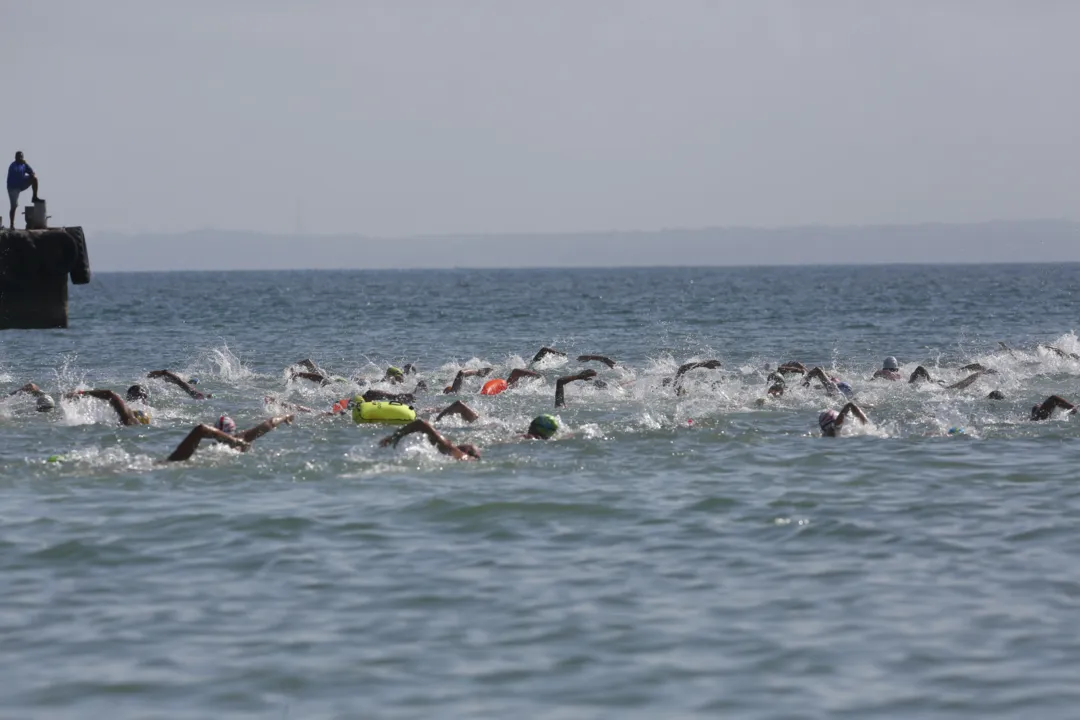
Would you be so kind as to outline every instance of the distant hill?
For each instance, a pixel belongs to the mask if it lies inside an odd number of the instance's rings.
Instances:
[[[208,230],[169,235],[99,234],[86,228],[94,271],[281,269],[564,267],[774,265],[793,264],[978,263],[1080,262],[1080,222],[1050,220],[959,224],[770,228],[726,228],[543,235],[524,234],[399,238],[383,238],[354,235],[291,236]]]

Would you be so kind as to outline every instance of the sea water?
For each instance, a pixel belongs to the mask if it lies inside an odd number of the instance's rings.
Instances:
[[[0,401],[0,716],[7,718],[408,718],[413,717],[1074,718],[1080,701],[1079,419],[1064,414],[1033,424],[1029,408],[1052,393],[1080,401],[1080,342],[1076,334],[1080,265],[98,274],[90,285],[72,288],[70,330],[0,332],[0,390],[34,381],[60,402],[56,411],[38,414],[29,396]],[[436,425],[450,441],[478,445],[481,462],[452,461],[417,436],[381,448],[392,428],[354,425],[346,416],[299,415],[239,453],[205,440],[190,462],[159,465],[194,425],[228,414],[244,429],[295,402],[321,411],[365,388],[400,389],[381,380],[387,366],[407,363],[430,388],[414,404],[423,416],[460,398],[481,415],[474,425],[450,418]],[[784,397],[765,399],[769,372],[792,359],[851,383],[870,424],[849,423],[842,438],[820,438],[817,413],[844,401],[792,380]],[[121,427],[105,402],[60,400],[66,391],[96,387],[120,391],[137,381],[150,389],[151,426]],[[869,379],[887,354],[898,357],[905,377],[919,364],[945,386],[970,375],[959,367],[976,361],[994,369],[963,390]],[[469,378],[456,397],[441,394],[459,369],[486,367],[498,378],[525,366],[542,374],[496,397],[478,395],[483,378]],[[555,413],[563,428],[553,442],[522,440],[531,417]],[[604,383],[571,382],[563,408],[553,408],[555,379],[593,366]],[[288,366],[307,357],[339,380],[326,385],[291,379]],[[170,368],[213,397],[199,401],[146,373]],[[678,393],[669,381],[683,362],[710,359],[723,367],[687,372]],[[615,369],[575,359],[593,353],[611,356]],[[542,345],[568,353],[530,362]]]

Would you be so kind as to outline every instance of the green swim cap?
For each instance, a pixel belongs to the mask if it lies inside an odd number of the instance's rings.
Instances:
[[[400,368],[393,366],[387,367],[386,375],[389,377],[404,378],[404,372]]]
[[[528,433],[544,439],[550,439],[559,430],[559,424],[557,419],[549,413],[535,417],[529,426]]]
[[[49,456],[45,462],[55,463],[63,461],[65,459],[63,456],[54,454]]]

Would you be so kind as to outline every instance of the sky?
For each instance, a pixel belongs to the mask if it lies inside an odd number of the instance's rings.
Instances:
[[[8,69],[0,132],[9,154],[21,148],[37,172],[55,224],[80,224],[94,233],[174,233],[207,228],[275,233],[397,236],[650,230],[705,227],[882,224],[1080,217],[1080,84],[1079,4],[1068,0],[904,0],[453,0],[160,0],[35,0],[5,3],[0,13],[0,61]]]

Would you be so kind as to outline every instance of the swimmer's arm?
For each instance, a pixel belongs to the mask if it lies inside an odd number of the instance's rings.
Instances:
[[[116,412],[122,424],[129,426],[139,425],[139,422],[133,412],[119,395],[113,391],[104,389],[92,389],[90,390],[80,391],[76,394],[107,400]]]
[[[714,369],[718,369],[722,367],[721,361],[714,359],[706,361],[684,363],[677,371],[675,377],[676,380],[688,371],[699,368]]]
[[[539,378],[543,376],[536,372],[524,369],[513,369],[507,379],[507,386],[510,387],[514,385],[523,378]]]
[[[164,379],[179,387],[195,399],[205,399],[204,394],[194,389],[195,388],[171,371],[167,370],[159,370],[150,372],[147,377],[152,379],[157,378]]]
[[[281,424],[291,424],[294,418],[293,414],[288,415],[272,417],[238,435],[244,442],[250,443],[274,429]]]
[[[608,357],[600,355],[580,355],[577,359],[578,362],[586,362],[593,361],[600,362],[606,365],[610,368],[614,368],[616,366],[616,362]]]
[[[975,382],[983,373],[981,372],[976,372],[964,379],[947,387],[946,389],[953,390],[959,390],[967,388]]]
[[[289,367],[301,367],[309,371],[315,373],[320,372],[317,366],[312,360],[305,358],[305,359],[298,361]]]
[[[475,422],[479,416],[476,412],[461,401],[459,399],[446,408],[439,412],[435,419],[436,421],[440,420],[444,417],[451,415],[458,415],[467,422]]]
[[[789,361],[777,367],[777,372],[784,374],[806,374],[807,370],[805,366],[801,362],[795,361]]]
[[[959,369],[963,371],[975,372],[979,372],[988,370],[988,368],[977,362],[971,363],[961,367]]]
[[[273,404],[277,405],[283,409],[295,413],[314,413],[318,411],[308,407],[280,400],[273,396],[264,396],[264,404]],[[326,413],[330,414],[334,413]]]
[[[189,459],[194,453],[203,438],[213,438],[228,445],[233,448],[245,451],[249,448],[249,443],[210,426],[201,423],[189,433],[166,460],[166,462],[184,461]]]
[[[563,357],[566,357],[566,353],[546,346],[541,348],[534,356],[532,360],[533,363],[538,362],[548,355],[555,355]]]
[[[487,367],[475,370],[460,370],[455,377],[449,393],[443,393],[446,394],[453,394],[459,392],[465,378],[475,376],[485,376],[492,371],[492,367]]]
[[[1042,417],[1047,418],[1051,415],[1054,409],[1061,409],[1075,413],[1077,409],[1075,405],[1061,397],[1056,395],[1052,395],[1045,400],[1039,407]]]
[[[330,382],[328,377],[318,372],[297,372],[293,371],[290,376],[290,380],[303,379],[322,384],[327,384]]]
[[[25,385],[9,393],[12,396],[22,393],[31,394],[38,398],[46,394],[33,382],[30,382]]]
[[[397,445],[401,439],[410,434],[418,432],[423,433],[432,444],[442,453],[458,459],[469,457],[467,453],[456,447],[440,434],[426,420],[418,419],[405,425],[391,435],[380,441],[380,446]]]
[[[362,397],[365,402],[384,401],[395,402],[412,405],[415,401],[414,396],[410,393],[391,393],[376,389],[371,389],[362,394]]]
[[[571,382],[581,380],[590,380],[596,376],[596,371],[589,369],[574,375],[566,376],[559,378],[556,382],[555,407],[561,407],[565,405],[564,396],[564,386]]]
[[[838,391],[835,385],[831,380],[819,365],[808,372],[803,382],[803,387],[808,387],[813,379],[818,379],[822,387],[828,391],[833,392]]]
[[[848,402],[841,410],[838,415],[839,418],[846,418],[849,413],[853,415],[864,424],[869,421],[864,412],[853,402]]]

